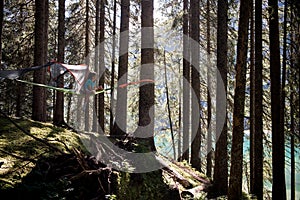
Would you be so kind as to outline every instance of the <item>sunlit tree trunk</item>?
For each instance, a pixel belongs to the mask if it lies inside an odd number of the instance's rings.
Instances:
[[[208,112],[207,121],[207,158],[206,175],[211,178],[212,170],[212,143],[212,125],[211,121],[212,109],[212,104],[211,99],[212,93],[211,72],[211,40],[211,36],[210,25],[211,21],[210,14],[210,0],[207,0],[206,8],[207,16],[207,106]]]
[[[244,126],[245,92],[247,60],[248,35],[248,31],[250,14],[250,10],[251,0],[242,0],[240,3],[240,11],[238,37],[237,52],[236,75],[234,102],[233,123],[232,147],[231,150],[231,159],[230,176],[228,194],[228,199],[231,200],[242,199],[242,187],[243,147]]]
[[[190,72],[191,74],[190,65],[190,58],[189,37],[189,2],[188,0],[184,0],[183,5],[183,36],[184,34],[183,41],[183,120],[182,118],[183,124],[183,151],[182,160],[190,161],[189,160],[189,153],[190,123],[190,79],[191,77]]]

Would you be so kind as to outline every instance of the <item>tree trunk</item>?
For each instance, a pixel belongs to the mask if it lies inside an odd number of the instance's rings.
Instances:
[[[45,38],[47,34],[47,30],[45,29],[47,20],[46,19],[46,0],[35,0],[35,34],[34,38],[35,42],[34,49],[34,65],[37,66],[44,65],[45,63],[46,52],[45,45]],[[41,121],[45,122],[47,120],[46,107],[46,92],[44,88],[35,86],[33,88],[33,96],[32,115],[32,119],[37,121]],[[44,67],[43,69],[38,70],[34,71],[33,82],[38,83],[45,84],[45,75],[46,71]]]
[[[86,9],[85,14],[85,61],[86,59],[85,64],[89,66],[90,62],[89,64],[90,45],[90,35],[89,31],[90,27],[89,17],[90,13],[89,4],[89,0],[86,0],[86,6],[85,4]],[[84,106],[84,111],[85,131],[89,131],[90,127],[90,97],[88,94],[86,97],[85,95]]]
[[[2,63],[2,40],[3,24],[3,18],[4,14],[3,16],[4,8],[4,0],[0,1],[0,67]]]
[[[217,40],[217,68],[221,76],[217,76],[216,106],[216,136],[215,163],[213,178],[214,181],[213,186],[213,192],[215,196],[226,195],[228,190],[228,166],[227,133],[227,116],[225,122],[222,118],[227,115],[226,107],[227,97],[227,73],[228,69],[227,64],[227,38],[228,32],[227,17],[228,5],[227,0],[218,0],[218,9],[217,13],[218,17]],[[224,85],[225,91],[225,100],[222,95],[223,89],[222,85]]]
[[[190,80],[191,77],[190,72],[190,58],[189,37],[189,11],[188,6],[189,2],[188,0],[184,0],[183,5],[184,6],[183,11],[184,9],[183,18],[183,151],[182,160],[187,160],[185,161],[189,162],[189,147],[190,143],[189,139],[190,135],[190,103],[190,85],[191,81]]]
[[[255,99],[255,114],[254,121],[255,119],[254,134],[254,163],[253,161],[254,167],[253,193],[257,198],[258,200],[263,199],[263,101],[263,88],[262,75],[263,65],[262,60],[263,62],[262,49],[262,0],[256,0],[255,5],[255,87],[255,95],[254,93]]]
[[[96,6],[95,31],[95,56],[94,65],[95,71],[98,75],[99,63],[99,41],[100,23],[100,0],[96,0]],[[95,95],[94,98],[94,108],[93,121],[92,131],[94,132],[98,132],[98,119],[96,113],[97,113],[98,105],[98,95]]]
[[[100,52],[99,59],[99,76],[100,74],[99,81],[99,87],[100,85],[103,89],[104,88],[105,70],[104,48],[105,32],[105,0],[101,0],[100,5],[100,44],[99,48]],[[104,103],[104,93],[102,93],[98,95],[98,112],[99,124],[102,131],[105,132],[105,125],[104,127],[105,119],[105,115],[104,117],[105,112]]]
[[[290,141],[291,139],[291,150],[290,148],[291,154],[291,200],[295,200],[295,140],[294,135],[296,134],[295,131],[295,127],[294,110],[294,93],[293,90],[290,94],[290,104],[291,112],[290,110],[291,124],[290,130],[291,132],[291,136]]]
[[[247,62],[248,33],[250,10],[250,6],[252,2],[249,0],[242,0],[240,3],[240,12],[238,36],[237,53],[236,76],[236,83],[234,99],[233,125],[232,145],[231,154],[230,180],[229,183],[228,198],[229,200],[242,199],[242,178],[243,156],[243,147],[244,125],[244,117],[245,95],[246,74]]]
[[[59,0],[58,29],[58,50],[57,61],[63,63],[64,63],[65,43],[65,0]],[[64,96],[63,92],[56,91],[56,98],[54,114],[53,120],[54,124],[59,125],[63,124],[64,122]],[[58,81],[58,87],[64,87],[64,78],[65,77],[61,76]]]
[[[118,75],[118,83],[119,85],[124,84],[126,84],[128,80],[128,58],[129,36],[129,28],[130,6],[130,0],[122,0],[121,3],[121,14],[120,35],[121,35],[120,40],[119,60]],[[117,95],[117,101],[115,118],[115,122],[113,132],[114,135],[123,135],[126,133],[127,123],[127,88],[119,88],[118,86]]]
[[[165,82],[166,98],[167,104],[168,116],[170,128],[171,135],[172,141],[173,157],[175,161],[177,159],[176,152],[175,141],[172,118],[172,114],[170,104],[169,91],[168,84],[167,69],[166,56],[166,52],[164,49],[164,74]]]
[[[279,42],[278,7],[278,1],[274,0],[268,0],[270,20],[269,25],[270,54],[270,66],[271,88],[271,107],[272,129],[272,167],[273,173],[272,196],[282,200],[286,199],[285,173],[285,163],[284,134],[280,127],[281,121],[281,112],[280,91],[281,87],[280,80],[280,51]]]
[[[142,28],[141,37],[142,35],[141,42],[141,65],[140,78],[141,80],[145,79],[149,79],[154,80],[154,48],[153,50],[154,45],[153,14],[153,0],[142,0],[141,3],[142,12],[141,13],[141,24]],[[154,142],[154,84],[152,83],[140,86],[139,97],[139,121],[138,123],[140,130],[137,130],[136,134],[140,134],[141,137],[147,138],[149,145],[149,150],[154,151],[156,150]],[[140,131],[142,127],[143,131]]]
[[[211,72],[211,43],[210,39],[211,35],[210,30],[210,25],[211,21],[210,14],[210,0],[207,0],[206,10],[207,14],[207,110],[208,115],[207,118],[207,158],[206,175],[211,178],[212,172],[212,125],[211,121],[212,109],[212,104],[211,99],[212,93]]]
[[[254,164],[255,166],[254,159],[254,144],[255,142],[254,137],[255,131],[254,133],[255,125],[255,73],[255,60],[254,53],[255,55],[254,33],[255,29],[254,28],[254,19],[253,4],[251,4],[251,8],[250,8],[252,12],[249,14],[251,14],[250,19],[250,66],[249,64],[250,72],[250,171],[250,176],[249,180],[250,184],[250,194],[253,194],[254,182]]]
[[[113,34],[112,55],[112,63],[111,76],[111,80],[110,87],[113,88],[115,87],[115,82],[114,84],[115,78],[115,72],[116,50],[116,24],[117,18],[116,20],[117,10],[117,4],[116,0],[114,0],[113,15]],[[112,134],[113,133],[114,121],[113,111],[114,107],[114,90],[111,90],[110,101],[110,134]]]
[[[193,41],[191,45],[191,52],[192,74],[192,80],[191,78],[193,91],[195,93],[195,97],[192,100],[192,130],[191,159],[191,165],[198,170],[201,171],[201,158],[200,154],[201,140],[201,135],[200,112],[200,104],[199,106],[200,98],[200,90],[199,55],[199,35],[200,31],[199,24],[199,0],[191,0],[190,2],[191,10],[190,8],[191,16],[191,38]]]

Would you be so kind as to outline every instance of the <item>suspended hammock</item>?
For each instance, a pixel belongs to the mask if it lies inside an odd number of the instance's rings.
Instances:
[[[72,65],[55,62],[50,62],[46,64],[41,66],[35,66],[27,68],[16,70],[0,70],[0,81],[3,80],[8,79],[40,87],[42,87],[58,91],[65,93],[78,94],[78,95],[82,94],[86,94],[86,88],[84,87],[90,77],[89,75],[94,72],[90,71],[88,66],[83,64],[81,65]],[[39,83],[34,82],[23,79],[24,76],[29,72],[42,69],[47,68],[47,76],[48,82],[47,84]],[[146,79],[135,82],[131,82],[117,86],[120,88],[123,88],[128,86],[146,82],[153,83],[154,81],[149,79]],[[99,94],[115,88],[104,88],[106,89],[101,88],[93,88],[93,92],[90,92],[90,94]]]

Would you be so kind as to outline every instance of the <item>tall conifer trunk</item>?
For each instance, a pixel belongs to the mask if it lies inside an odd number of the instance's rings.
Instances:
[[[141,42],[141,65],[140,78],[141,80],[145,79],[149,79],[154,80],[154,35],[153,24],[154,26],[153,17],[153,0],[142,0],[141,3],[142,12],[141,13],[141,22],[142,28],[141,37],[142,35]],[[137,132],[138,134],[142,134],[141,137],[148,138],[149,148],[150,151],[156,151],[154,140],[154,84],[152,83],[140,86],[139,97],[139,124],[138,122],[139,127],[144,127],[142,132]]]
[[[185,160],[189,162],[189,151],[190,123],[190,111],[191,113],[190,104],[190,85],[191,81],[190,79],[191,77],[190,72],[191,74],[190,65],[190,58],[189,37],[189,0],[184,0],[183,5],[183,59],[183,151],[182,160]]]
[[[90,21],[89,23],[90,17],[90,11],[89,4],[89,0],[86,0],[85,10],[86,8],[85,15],[85,60],[86,58],[85,65],[86,63],[89,67],[90,62],[89,60],[90,48],[90,35],[89,31],[90,27]],[[89,131],[90,127],[90,96],[86,96],[84,102],[84,111],[85,131]]]
[[[100,73],[99,82],[99,87],[100,85],[103,89],[104,88],[105,74],[105,67],[104,50],[105,30],[105,0],[101,0],[100,3],[100,37],[99,42],[100,40],[99,53],[99,75]],[[98,115],[100,128],[105,132],[105,124],[104,126],[105,120],[105,108],[104,97],[104,93],[102,93],[98,95]]]
[[[284,138],[284,134],[280,127],[281,121],[281,99],[280,88],[281,90],[280,75],[280,53],[279,40],[278,1],[274,0],[268,0],[269,8],[269,13],[270,17],[269,28],[270,52],[270,66],[271,88],[271,107],[272,129],[272,165],[273,173],[272,196],[282,200],[286,199],[285,173],[285,159]]]
[[[110,84],[111,88],[114,88],[115,86],[115,73],[116,55],[116,31],[117,13],[117,2],[118,1],[114,0],[113,13],[113,36],[112,53],[112,62],[111,77]],[[114,121],[113,108],[114,110],[114,90],[112,90],[110,96],[110,131],[111,135],[113,133]]]
[[[255,101],[255,107],[254,105],[255,110],[254,119],[255,123],[254,130],[254,146],[253,150],[254,154],[253,163],[254,172],[253,183],[253,193],[257,198],[259,200],[263,199],[263,101],[263,90],[262,73],[263,69],[262,44],[262,0],[256,0],[255,3],[255,73],[254,71],[255,77],[255,81],[254,85],[255,89],[254,97]]]
[[[94,35],[95,41],[95,57],[94,64],[95,72],[99,74],[98,72],[99,66],[99,43],[100,21],[100,0],[96,0],[96,5],[95,3],[96,9],[95,27],[95,37]],[[98,120],[97,116],[98,108],[98,95],[95,95],[94,98],[94,105],[93,122],[92,131],[94,132],[98,132]]]
[[[231,200],[242,199],[242,178],[243,156],[243,147],[244,125],[244,118],[245,96],[245,90],[247,61],[248,37],[248,32],[250,13],[250,6],[251,0],[241,0],[240,5],[240,11],[238,37],[237,52],[236,75],[236,83],[234,99],[233,125],[232,145],[231,152],[231,158],[230,177],[228,193],[228,199]]]
[[[2,40],[3,24],[3,18],[4,14],[3,16],[4,8],[4,0],[1,0],[0,3],[0,66],[2,62]]]
[[[210,0],[207,0],[206,10],[207,14],[207,106],[207,114],[208,112],[207,121],[207,158],[206,175],[211,178],[212,170],[212,143],[212,125],[211,121],[212,109],[212,97],[211,99],[212,93],[212,86],[211,77],[212,73],[211,66],[211,41],[210,20]]]
[[[58,23],[58,50],[57,61],[63,63],[64,63],[65,43],[65,0],[59,0],[59,4]],[[53,120],[54,124],[59,125],[63,124],[64,122],[64,96],[63,92],[56,91],[56,98],[54,114]],[[64,87],[64,79],[62,75],[58,81],[59,85],[57,86],[61,87]]]
[[[195,98],[192,98],[192,116],[191,114],[192,120],[192,130],[191,159],[191,165],[198,170],[201,171],[201,159],[200,155],[201,141],[201,135],[200,112],[199,113],[200,106],[200,75],[199,70],[200,72],[199,59],[199,36],[200,32],[199,21],[199,0],[190,0],[191,23],[190,25],[191,29],[191,38],[193,41],[191,44],[191,56],[192,70],[191,79],[193,91],[195,94]]]
[[[120,41],[119,61],[118,74],[118,83],[119,85],[124,84],[126,84],[128,79],[127,77],[128,69],[128,57],[129,35],[129,28],[130,6],[130,1],[128,0],[122,0],[121,3],[121,13],[120,36],[121,34]],[[113,134],[118,135],[123,135],[126,133],[127,121],[127,88],[118,88],[117,93],[117,100],[114,129],[113,130]]]
[[[47,27],[46,10],[46,0],[35,0],[35,34],[34,38],[35,43],[34,48],[34,66],[40,66],[45,64],[46,54],[45,43],[45,39],[47,36],[47,32],[46,25]],[[33,88],[33,96],[32,115],[32,119],[38,121],[47,121],[46,104],[46,92],[44,88],[35,86]],[[45,84],[45,72],[46,74],[45,68],[38,70],[34,71],[34,78],[32,82]]]
[[[219,0],[218,3],[217,20],[218,18],[217,39],[217,68],[220,74],[220,77],[216,75],[217,77],[216,105],[216,138],[215,163],[213,177],[213,190],[214,196],[226,195],[228,190],[228,161],[227,138],[227,116],[224,122],[222,118],[227,115],[226,106],[227,99],[227,95],[225,95],[225,100],[222,96],[223,89],[222,85],[224,85],[225,90],[225,94],[227,94],[227,73],[228,69],[227,64],[227,54],[228,50],[227,45],[228,29],[227,20],[228,4],[227,0]]]

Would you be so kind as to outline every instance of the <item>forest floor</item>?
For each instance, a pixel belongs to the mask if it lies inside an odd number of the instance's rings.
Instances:
[[[206,191],[210,185],[210,181],[202,174],[193,169],[187,163],[172,161],[163,157],[159,157],[163,167],[163,169],[152,172],[140,174],[132,174],[125,172],[120,172],[110,168],[99,162],[92,156],[86,150],[77,134],[69,130],[54,126],[49,123],[41,123],[29,120],[0,117],[0,193],[1,199],[102,199],[205,199],[206,195]]]

